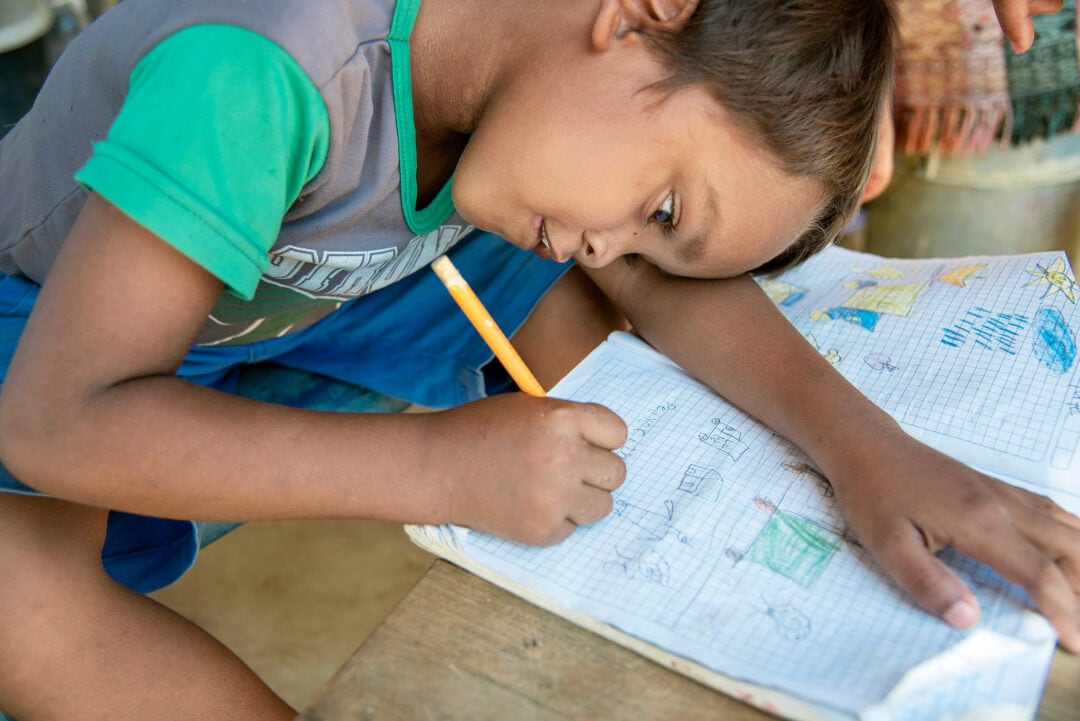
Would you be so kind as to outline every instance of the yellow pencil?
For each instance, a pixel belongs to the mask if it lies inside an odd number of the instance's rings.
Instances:
[[[542,397],[546,395],[542,387],[528,368],[477,296],[447,256],[442,256],[433,262],[431,266],[459,306],[521,390],[533,396]]]

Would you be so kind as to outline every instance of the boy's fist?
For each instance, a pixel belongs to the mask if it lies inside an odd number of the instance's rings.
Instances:
[[[441,458],[448,486],[445,490],[451,522],[529,544],[551,545],[569,536],[577,526],[591,524],[607,516],[613,508],[611,493],[625,480],[625,465],[613,452],[626,441],[627,427],[617,415],[601,405],[577,403],[553,398],[537,398],[518,393],[495,396],[432,415],[432,460],[437,468]]]

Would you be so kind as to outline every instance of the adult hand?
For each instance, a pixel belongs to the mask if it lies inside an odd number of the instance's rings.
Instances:
[[[1061,10],[1063,6],[1063,0],[993,0],[994,9],[1004,34],[1009,40],[1015,52],[1021,53],[1030,48],[1034,39],[1034,26],[1030,18],[1037,15],[1052,14]]]

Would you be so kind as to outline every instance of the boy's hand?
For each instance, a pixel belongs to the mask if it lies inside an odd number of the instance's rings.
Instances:
[[[978,602],[969,588],[933,554],[947,546],[991,566],[1009,580],[1023,587],[1058,631],[1062,647],[1080,652],[1080,519],[1068,513],[1052,501],[988,477],[900,432],[890,442],[890,457],[905,459],[902,470],[869,454],[855,477],[836,478],[835,489],[842,511],[857,539],[920,606],[959,629],[973,626],[978,619]]]
[[[1030,48],[1034,39],[1034,27],[1030,17],[1037,15],[1052,14],[1061,10],[1063,6],[1063,0],[993,0],[994,8],[1000,25],[1006,37],[1010,42],[1015,52],[1022,53]]]
[[[609,514],[613,506],[611,494],[624,481],[626,469],[621,459],[612,452],[626,442],[627,428],[621,419],[606,407],[550,398],[536,398],[518,393],[492,397],[431,415],[431,460],[438,472],[447,478],[446,498],[451,522],[533,545],[549,545],[565,539],[577,526],[594,523]]]

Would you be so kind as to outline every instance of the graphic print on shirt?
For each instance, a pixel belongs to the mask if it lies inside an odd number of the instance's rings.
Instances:
[[[222,295],[209,318],[211,337],[201,336],[198,342],[205,345],[248,343],[279,336],[306,326],[326,316],[345,301],[371,293],[425,267],[475,229],[470,225],[444,225],[427,234],[415,236],[401,248],[393,247],[360,251],[332,251],[308,249],[292,245],[270,251],[270,269],[262,276],[254,298],[247,303],[227,294]]]
[[[290,288],[311,298],[346,300],[365,295],[397,281],[443,254],[456,242],[472,230],[471,226],[459,226],[447,225],[439,228],[426,235],[414,237],[402,250],[396,247],[361,251],[321,251],[290,246],[270,252],[271,267],[263,277],[262,281]]]

